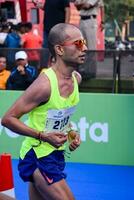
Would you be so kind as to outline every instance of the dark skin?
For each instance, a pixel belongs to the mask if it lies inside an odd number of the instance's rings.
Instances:
[[[38,138],[38,134],[36,130],[30,128],[20,121],[19,118],[26,113],[27,113],[40,104],[40,103],[45,102],[49,99],[50,93],[50,86],[47,77],[40,75],[36,81],[35,79],[35,81],[15,103],[6,114],[4,119],[2,120],[5,121],[5,119],[7,124],[8,122],[8,127],[14,131],[21,134],[23,133],[23,135],[31,137]],[[46,141],[55,146],[56,147],[58,147],[62,145],[67,139],[68,138],[61,133],[53,133],[51,134],[42,134],[42,141]],[[44,80],[45,82],[47,84],[44,84]]]
[[[82,79],[78,72],[74,72],[77,68],[78,64],[83,64],[87,48],[85,44],[80,49],[76,47],[73,42],[80,39],[84,39],[79,29],[71,25],[68,25],[68,29],[66,31],[66,35],[69,35],[69,39],[72,44],[68,46],[66,46],[59,44],[55,44],[54,48],[56,56],[56,63],[52,67],[57,77],[58,83],[58,87],[60,95],[64,98],[68,98],[72,93],[74,89],[74,82],[72,77],[72,73],[74,73],[79,84]],[[41,74],[23,94],[8,111],[5,115],[2,120],[2,124],[12,130],[22,135],[36,138],[40,137],[38,131],[33,129],[29,127],[19,120],[21,116],[29,112],[35,108],[39,105],[48,101],[50,97],[51,93],[51,88],[49,80],[45,74]],[[75,199],[72,193],[65,180],[63,179],[53,184],[49,185],[43,177],[39,170],[40,169],[36,169],[33,174],[33,181],[35,182],[29,184],[29,194],[30,200],[63,200],[63,196],[65,200],[73,200]],[[41,140],[47,142],[57,148],[64,144],[68,138],[67,133],[66,135],[61,132],[55,132],[50,133],[41,134]],[[71,142],[70,147],[72,151],[78,148],[80,144],[80,136],[78,132]]]

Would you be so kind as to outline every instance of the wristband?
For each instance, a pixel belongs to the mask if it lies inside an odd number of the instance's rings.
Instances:
[[[41,144],[42,140],[41,136],[43,132],[44,131],[41,131],[37,133],[37,138],[35,139],[39,140],[39,143],[37,144],[33,144],[32,147],[39,147]]]
[[[44,131],[40,131],[39,133],[38,131],[38,140],[41,142],[42,141],[41,136],[43,132]]]

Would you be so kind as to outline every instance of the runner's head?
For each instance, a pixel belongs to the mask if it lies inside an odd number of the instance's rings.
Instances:
[[[81,64],[84,62],[85,58],[85,53],[87,50],[86,42],[85,41],[81,32],[79,28],[71,24],[62,23],[55,25],[51,30],[48,38],[48,42],[50,51],[53,57],[62,59],[66,64],[71,65]]]

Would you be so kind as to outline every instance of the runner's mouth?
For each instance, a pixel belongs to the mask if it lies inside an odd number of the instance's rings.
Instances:
[[[82,55],[78,57],[82,60],[85,60],[86,56],[84,55]]]

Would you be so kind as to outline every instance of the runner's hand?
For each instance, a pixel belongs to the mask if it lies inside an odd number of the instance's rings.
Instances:
[[[75,131],[76,135],[74,139],[73,138],[70,144],[69,143],[69,147],[70,151],[73,151],[79,147],[81,142],[80,137],[80,135],[76,132]]]
[[[47,142],[53,146],[57,148],[58,148],[64,144],[67,140],[67,135],[63,134],[65,133],[61,133],[51,132],[53,133],[48,133],[42,134],[42,138],[41,136],[42,142],[44,137],[44,141]]]

